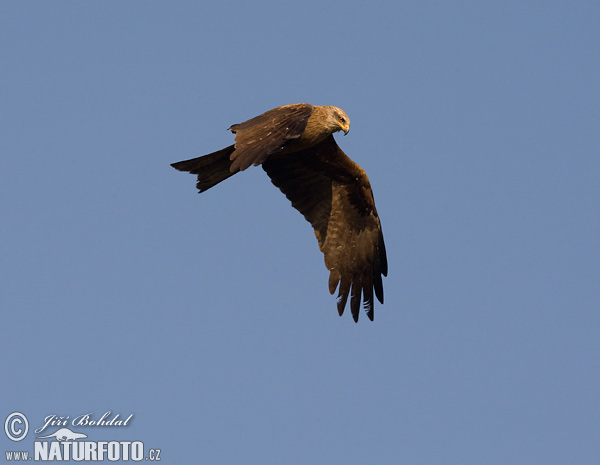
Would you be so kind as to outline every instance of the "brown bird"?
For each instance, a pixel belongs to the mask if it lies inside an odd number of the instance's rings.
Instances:
[[[374,294],[383,303],[382,275],[387,277],[387,260],[382,230],[369,180],[364,170],[345,155],[334,140],[333,133],[342,130],[347,134],[351,123],[345,112],[334,106],[314,106],[304,103],[277,107],[247,121],[230,127],[231,132],[235,134],[235,144],[208,155],[171,164],[176,169],[197,175],[197,188],[203,192],[249,166],[261,164],[274,185],[282,191],[293,205],[312,225],[330,275],[329,290],[332,295],[339,286],[337,308],[341,317],[350,294],[351,298],[350,306],[354,321],[358,321],[361,298],[368,317],[373,320]]]

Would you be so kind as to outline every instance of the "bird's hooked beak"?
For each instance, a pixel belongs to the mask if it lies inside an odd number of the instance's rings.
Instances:
[[[349,131],[350,127],[350,125],[348,124],[344,124],[340,122],[339,124],[341,128],[344,132],[344,135],[347,135]]]

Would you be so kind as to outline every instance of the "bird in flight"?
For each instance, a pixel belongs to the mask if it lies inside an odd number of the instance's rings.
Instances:
[[[303,102],[275,108],[242,123],[232,125],[229,129],[235,136],[235,144],[210,154],[171,164],[175,169],[197,175],[197,188],[203,192],[252,165],[261,165],[271,180],[313,227],[320,249],[324,255],[326,268],[330,271],[329,290],[332,295],[338,289],[337,307],[339,315],[343,314],[349,295],[351,311],[354,321],[358,321],[361,302],[370,320],[374,318],[374,295],[383,304],[382,275],[387,276],[387,259],[381,226],[369,180],[364,170],[347,156],[336,143],[332,133],[342,130],[346,135],[351,124],[344,110],[334,106],[314,106]]]

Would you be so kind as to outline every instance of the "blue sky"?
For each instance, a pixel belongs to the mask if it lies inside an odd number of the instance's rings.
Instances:
[[[2,2],[0,8],[1,108],[0,201],[2,205],[0,307],[2,312],[1,419],[19,410],[36,429],[47,415],[135,414],[128,427],[79,428],[93,440],[142,440],[147,448],[161,448],[163,463],[286,463],[531,464],[598,463],[600,424],[600,244],[600,130],[599,5],[592,1],[418,2],[231,2]],[[339,105],[352,119],[350,135],[336,138],[345,152],[368,172],[384,229],[390,269],[384,283],[386,304],[375,307],[375,322],[338,315],[327,287],[328,274],[311,228],[259,168],[250,169],[199,196],[192,176],[174,171],[168,164],[221,149],[233,140],[226,128],[278,105],[300,102]],[[1,451],[33,450],[33,431],[18,444],[1,435]]]

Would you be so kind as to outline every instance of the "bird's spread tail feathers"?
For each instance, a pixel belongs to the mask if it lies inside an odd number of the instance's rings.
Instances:
[[[230,157],[236,146],[232,145],[221,150],[207,155],[192,159],[178,162],[171,164],[172,167],[180,171],[184,171],[198,176],[197,188],[201,193],[233,175],[238,171],[231,172],[230,169],[231,164]]]

